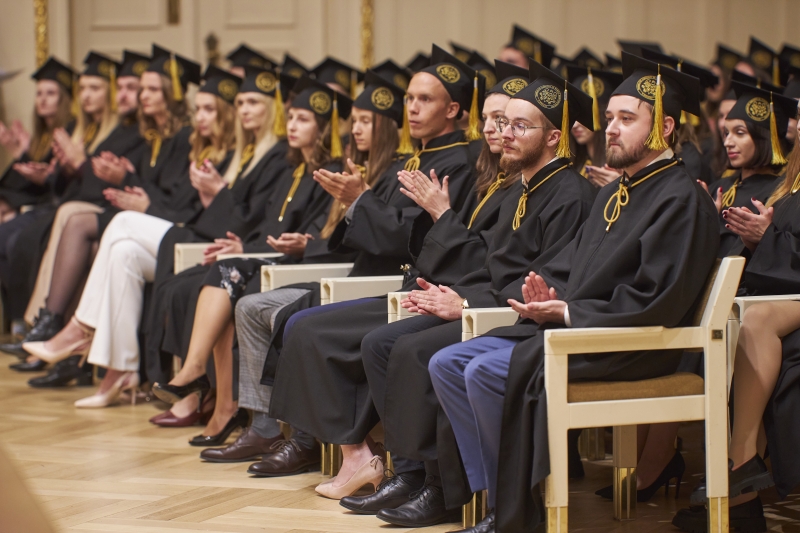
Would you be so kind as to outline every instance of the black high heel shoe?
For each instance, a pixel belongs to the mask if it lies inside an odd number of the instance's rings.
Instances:
[[[189,444],[193,446],[219,446],[223,445],[233,431],[240,428],[243,428],[249,425],[249,412],[241,407],[230,419],[220,433],[211,436],[197,435],[190,440]]]
[[[668,496],[670,483],[672,479],[676,479],[675,488],[675,493],[676,499],[679,495],[681,482],[686,467],[682,456],[677,450],[672,458],[655,481],[649,486],[643,489],[637,491],[637,502],[648,502],[662,486],[665,488],[665,496]],[[594,493],[608,500],[613,500],[613,485],[602,488]]]
[[[161,400],[168,403],[173,404],[194,393],[198,393],[204,394],[208,392],[211,386],[207,376],[204,375],[183,386],[178,386],[167,384],[163,384],[155,383],[152,388],[155,395]]]

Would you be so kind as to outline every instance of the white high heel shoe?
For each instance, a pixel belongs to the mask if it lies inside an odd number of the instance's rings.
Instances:
[[[140,383],[139,372],[124,372],[117,380],[110,389],[103,393],[99,392],[92,396],[78,400],[73,405],[78,408],[104,408],[114,403],[123,391],[131,391],[131,404],[135,406],[136,400],[136,392]]]

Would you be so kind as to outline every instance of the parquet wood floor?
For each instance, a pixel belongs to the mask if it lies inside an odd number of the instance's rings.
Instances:
[[[383,532],[396,529],[372,517],[347,513],[336,502],[319,497],[312,489],[325,478],[317,472],[287,478],[255,479],[245,473],[247,464],[210,464],[198,460],[199,449],[188,446],[187,439],[200,432],[200,428],[164,429],[153,426],[146,421],[160,410],[155,404],[123,405],[101,410],[76,410],[73,401],[92,393],[93,389],[34,390],[25,385],[29,375],[16,374],[6,367],[17,359],[0,353],[0,442],[60,532],[159,533],[217,532],[244,533],[312,533]],[[687,506],[689,493],[702,468],[702,426],[698,424],[682,428],[688,468],[678,500],[661,492],[648,503],[640,504],[636,521],[621,523],[611,519],[612,505],[593,495],[594,490],[611,482],[610,461],[585,463],[587,478],[571,484],[570,531],[591,533],[676,532],[669,522],[676,509]],[[770,530],[778,532],[800,532],[800,495],[769,506]],[[457,523],[423,530],[434,533],[457,530]],[[774,493],[765,498],[774,503]]]

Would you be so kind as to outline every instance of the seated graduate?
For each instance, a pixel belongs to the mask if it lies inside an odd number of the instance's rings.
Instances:
[[[148,368],[156,367],[149,375],[168,375],[167,364],[174,354],[187,356],[180,372],[167,382],[155,381],[153,388],[158,397],[169,403],[194,401],[193,407],[206,398],[211,385],[206,377],[206,364],[213,351],[217,386],[214,414],[203,432],[189,442],[194,446],[210,446],[223,444],[233,431],[248,424],[247,410],[238,409],[234,391],[233,360],[234,309],[237,302],[246,295],[260,291],[260,268],[275,261],[240,257],[215,261],[216,255],[224,253],[283,252],[287,263],[302,262],[318,242],[326,244],[320,233],[328,219],[333,199],[313,180],[313,172],[321,168],[334,172],[341,171],[342,150],[338,133],[339,117],[349,117],[352,101],[323,84],[304,76],[296,83],[288,114],[287,135],[289,148],[288,159],[293,165],[284,170],[265,210],[261,224],[243,239],[232,233],[225,239],[219,239],[207,249],[205,259],[209,266],[196,267],[173,277],[161,290],[166,291],[164,306],[154,313],[152,319],[167,324],[167,328],[148,340]],[[180,405],[179,412],[171,411],[174,418],[187,418],[187,405]],[[150,343],[156,343],[155,361],[151,360]],[[394,124],[388,129],[393,133],[396,147],[397,130]],[[162,358],[162,352],[171,355]]]
[[[800,398],[800,301],[754,303],[744,312],[737,345],[733,372],[732,415],[732,431],[729,452],[730,530],[757,532],[768,531],[759,492],[774,485],[782,500],[800,485],[800,467],[796,459],[800,438],[797,420]],[[800,294],[800,270],[798,266],[800,243],[800,169],[800,144],[796,141],[790,155],[785,176],[766,204],[754,200],[754,207],[732,207],[725,212],[728,228],[741,238],[740,250],[747,260],[740,287],[745,295]],[[701,483],[690,496],[693,507],[678,511],[673,520],[674,525],[685,531],[702,532],[707,530],[707,518],[705,485]],[[749,89],[751,109],[769,107],[769,92]],[[772,475],[763,462],[768,448]]]
[[[549,67],[555,52],[555,46],[548,42],[543,40],[529,31],[515,24],[512,29],[512,33],[511,40],[501,48],[500,52],[497,58],[502,61],[524,68],[529,68],[529,61],[532,60]]]
[[[102,191],[116,185],[97,176],[93,168],[105,157],[123,157],[138,164],[145,147],[136,119],[139,78],[132,70],[135,64],[142,70],[148,65],[149,58],[125,51],[124,63],[119,64],[95,52],[89,52],[85,60],[86,68],[79,78],[78,89],[80,111],[72,138],[63,130],[54,131],[54,149],[61,171],[57,173],[56,188],[64,189],[58,197],[61,203],[58,209],[41,216],[25,233],[25,237],[48,245],[38,265],[36,281],[25,312],[25,321],[35,325],[20,342],[1,347],[21,357],[29,355],[21,347],[22,343],[48,340],[64,326],[64,315],[79,279],[71,281],[72,275],[84,276],[90,259],[83,254],[84,241],[90,241],[79,228],[98,224],[96,214],[111,206],[105,199]],[[55,275],[63,275],[65,290],[49,299],[57,254],[62,236],[67,239]],[[18,365],[18,369],[34,371],[43,369],[44,363],[38,360],[28,364]],[[66,229],[70,218],[80,215],[81,219]],[[32,232],[39,233],[34,239]]]
[[[428,365],[435,392],[452,426],[472,491],[489,490],[489,505],[495,510],[471,531],[523,532],[535,530],[546,519],[538,485],[548,474],[546,392],[543,381],[543,328],[681,325],[690,319],[715,260],[719,241],[717,214],[710,199],[682,167],[668,143],[683,111],[699,113],[699,80],[685,74],[623,52],[624,82],[615,90],[607,108],[607,162],[624,172],[618,183],[600,190],[589,217],[575,239],[557,257],[524,279],[523,301],[508,301],[521,315],[516,326],[495,329],[483,336],[439,351]],[[674,373],[683,352],[667,352],[588,355],[569,357],[570,379],[636,380]]]

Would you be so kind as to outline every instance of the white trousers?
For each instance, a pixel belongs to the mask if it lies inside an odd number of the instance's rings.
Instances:
[[[139,371],[139,346],[137,334],[143,306],[143,290],[145,282],[154,280],[157,254],[161,240],[173,224],[162,219],[137,212],[126,211],[116,215],[105,231],[74,317],[82,323],[95,329],[94,339],[90,351],[88,361],[93,364],[122,371]]]

